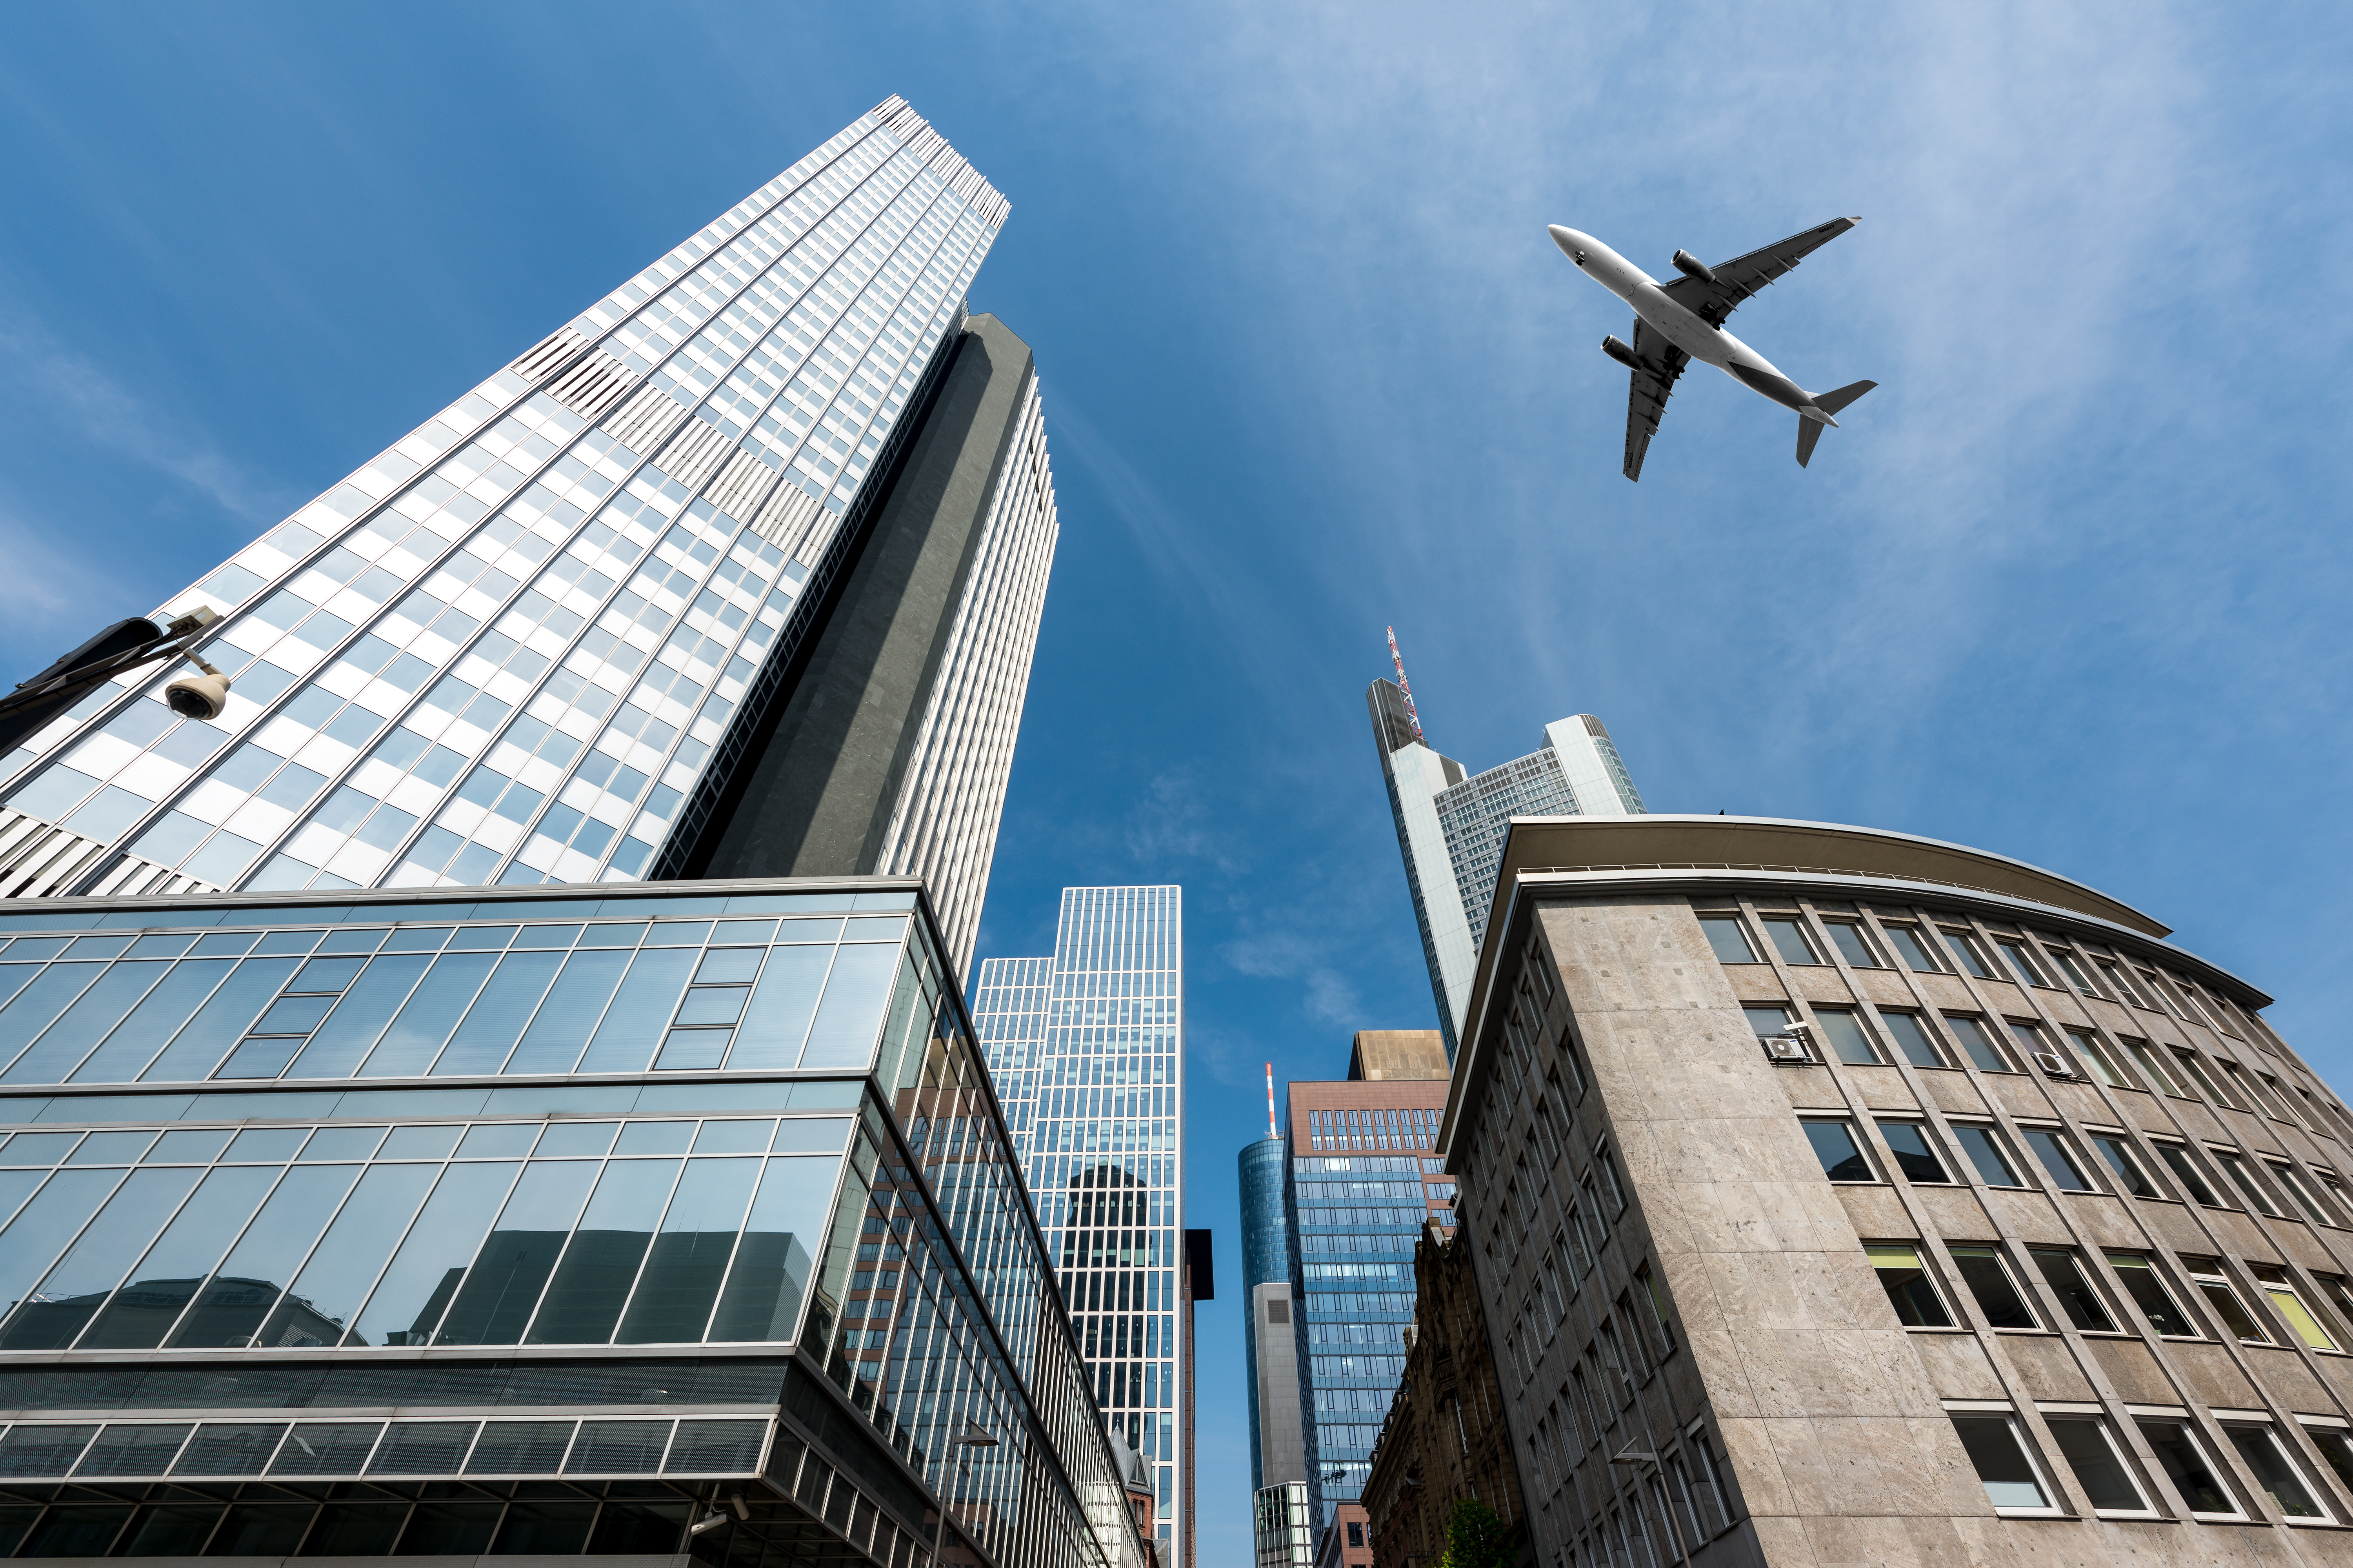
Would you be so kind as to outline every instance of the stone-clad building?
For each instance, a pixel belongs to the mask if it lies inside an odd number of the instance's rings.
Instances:
[[[1426,1223],[1415,1252],[1416,1309],[1405,1373],[1375,1448],[1365,1495],[1375,1568],[1431,1568],[1447,1549],[1452,1509],[1458,1500],[1476,1500],[1493,1509],[1525,1552],[1526,1543],[1523,1496],[1485,1314],[1467,1247],[1452,1244],[1455,1232],[1435,1221]]]
[[[1657,816],[1513,823],[1442,1133],[1496,1350],[1537,1560],[1552,1568],[1662,1568],[1671,1563],[2248,1563],[2353,1560],[2353,1206],[2347,1108],[2261,1019],[2262,991],[2165,941],[2168,927],[2077,882],[1993,854],[1886,832],[1771,820]]]

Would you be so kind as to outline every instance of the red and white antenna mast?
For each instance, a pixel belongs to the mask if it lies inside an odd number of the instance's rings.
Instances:
[[[1271,1061],[1266,1064],[1265,1071],[1267,1107],[1269,1118],[1269,1134],[1271,1140],[1280,1137],[1277,1128],[1271,1066]]]
[[[1426,744],[1423,731],[1405,673],[1393,626],[1388,628],[1388,639],[1399,686],[1416,742]]]

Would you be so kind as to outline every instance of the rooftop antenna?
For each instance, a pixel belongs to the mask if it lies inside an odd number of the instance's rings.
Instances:
[[[1271,1060],[1265,1067],[1267,1106],[1269,1118],[1270,1140],[1280,1137],[1277,1128]]]
[[[1416,742],[1427,744],[1405,672],[1392,626],[1387,629],[1388,645]]]

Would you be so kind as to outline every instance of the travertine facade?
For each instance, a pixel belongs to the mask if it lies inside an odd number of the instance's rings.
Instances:
[[[1803,823],[1656,816],[1514,822],[1442,1134],[1503,1374],[1538,1560],[1563,1568],[1748,1563],[2224,1563],[2353,1561],[2353,1167],[2346,1108],[2256,1016],[2267,995],[2163,941],[2165,926],[2088,888],[2000,857],[1896,835]]]

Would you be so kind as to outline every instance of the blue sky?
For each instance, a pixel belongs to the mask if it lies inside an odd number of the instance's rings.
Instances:
[[[1432,1010],[1360,700],[1396,624],[1433,743],[1477,769],[1531,750],[1548,718],[1602,714],[1651,806],[1863,823],[1979,845],[2073,874],[2175,924],[2179,941],[2279,995],[2273,1020],[2342,1087],[2353,986],[2345,926],[2320,910],[2348,870],[2348,12],[2329,6],[1619,7],[511,5],[10,5],[0,102],[0,667],[26,674],[110,618],[151,608],[884,96],[902,92],[1012,198],[1013,216],[972,295],[1032,342],[1043,374],[1064,527],[982,942],[983,955],[1047,952],[1063,884],[1175,880],[1187,891],[1192,1113],[1190,1206],[1234,1276],[1234,1152],[1258,1127],[1257,1076],[1338,1077],[1353,1028],[1429,1026]],[[1735,328],[1806,385],[1882,383],[1798,470],[1789,416],[1704,370],[1684,378],[1639,488],[1618,477],[1626,377],[1594,345],[1628,322],[1546,239],[1546,222],[1573,223],[1661,273],[1674,247],[1725,258],[1843,213],[1866,221],[1742,311]],[[1248,1561],[1239,1306],[1221,1300],[1201,1321],[1201,1562]]]

